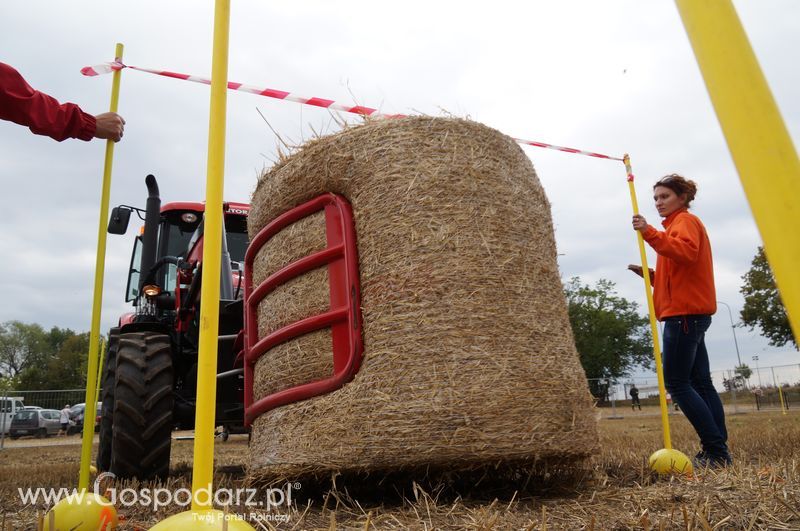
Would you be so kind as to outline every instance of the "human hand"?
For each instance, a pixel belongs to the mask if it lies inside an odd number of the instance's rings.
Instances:
[[[96,124],[95,138],[108,139],[117,142],[122,138],[124,130],[125,121],[119,114],[112,112],[107,112],[95,116]]]
[[[646,220],[643,216],[637,214],[633,216],[632,221],[633,229],[642,232],[647,228],[648,224]]]
[[[642,271],[642,267],[640,265],[632,264],[627,265],[627,269],[633,272],[638,275],[638,276],[643,277]]]
[[[633,264],[628,264],[627,269],[633,272],[639,276],[643,278],[642,270],[643,272],[643,270],[641,265]],[[654,270],[651,268],[649,268],[650,277],[652,282],[654,275]]]

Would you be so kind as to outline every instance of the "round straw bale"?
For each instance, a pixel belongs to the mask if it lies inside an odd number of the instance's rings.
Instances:
[[[312,141],[265,173],[254,192],[248,224],[251,238],[277,215],[327,192],[339,193],[351,202],[356,227],[362,300],[364,360],[354,379],[336,392],[270,410],[254,421],[251,445],[251,474],[264,478],[333,471],[363,472],[428,467],[476,467],[499,462],[578,461],[592,454],[597,444],[596,423],[584,373],[574,345],[559,273],[549,204],[530,161],[513,139],[478,123],[459,119],[417,117],[370,122]],[[254,376],[255,398],[332,374],[330,331],[321,331],[278,345],[257,362]],[[269,295],[259,307],[259,337],[291,322],[328,309],[328,271],[324,268],[304,275]],[[254,272],[256,284],[293,260],[325,247],[324,217],[299,221],[274,237],[259,253]]]

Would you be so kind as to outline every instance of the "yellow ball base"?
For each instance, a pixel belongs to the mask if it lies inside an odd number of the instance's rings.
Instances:
[[[649,461],[649,465],[651,469],[660,475],[678,475],[691,476],[693,472],[693,466],[691,460],[684,454],[678,450],[665,448],[657,451],[650,456]]]
[[[96,493],[86,492],[84,493],[71,495],[59,501],[44,517],[43,527],[44,531],[51,531],[68,529],[78,531],[106,531],[116,529],[118,522],[117,509],[104,497]]]
[[[150,531],[176,531],[202,529],[203,530],[221,530],[226,529],[230,531],[254,531],[254,529],[250,524],[234,513],[227,513],[217,510],[204,510],[200,511],[186,511],[172,516],[162,521],[150,528]]]

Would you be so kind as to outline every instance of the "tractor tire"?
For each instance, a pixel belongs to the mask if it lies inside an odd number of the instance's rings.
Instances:
[[[142,481],[167,478],[169,470],[171,435],[173,423],[173,374],[170,337],[166,335],[152,332],[139,332],[120,335],[117,357],[114,394],[113,428],[110,471],[118,478],[137,478]]]
[[[109,330],[107,346],[103,368],[103,378],[100,383],[102,391],[101,399],[102,403],[100,414],[101,418],[99,430],[99,441],[97,458],[96,462],[98,471],[105,472],[110,470],[111,460],[112,434],[114,403],[114,395],[117,353],[120,333],[118,326]]]

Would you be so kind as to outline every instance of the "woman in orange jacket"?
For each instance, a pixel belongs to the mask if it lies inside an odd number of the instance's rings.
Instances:
[[[633,228],[641,232],[642,236],[658,255],[655,271],[650,271],[656,315],[663,324],[663,363],[666,388],[692,425],[700,438],[702,449],[696,456],[696,462],[701,466],[726,466],[732,462],[727,445],[727,433],[722,403],[711,379],[708,355],[703,336],[711,324],[711,316],[717,311],[711,248],[706,230],[699,218],[687,210],[697,191],[696,183],[676,174],[671,174],[659,180],[654,186],[654,200],[665,231],[660,231],[649,225],[642,215],[633,215]],[[628,266],[632,270],[641,276],[641,266]]]

